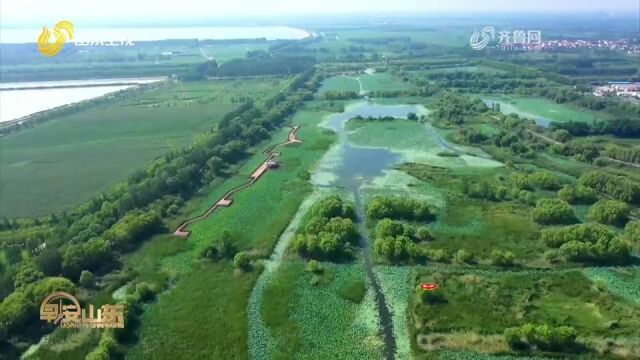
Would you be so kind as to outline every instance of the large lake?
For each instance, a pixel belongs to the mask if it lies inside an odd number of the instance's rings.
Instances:
[[[32,82],[0,83],[0,122],[14,120],[31,114],[69,104],[91,99],[135,86],[156,81],[161,81],[165,78],[123,78],[121,79],[77,80]]]
[[[74,40],[81,41],[101,40],[106,41],[116,41],[128,39],[134,42],[139,41],[152,41],[172,39],[190,39],[209,40],[265,38],[269,40],[292,40],[305,38],[311,35],[305,30],[284,26],[245,26],[223,27],[169,27],[153,28],[149,27],[131,28],[84,28],[79,26],[74,29]],[[43,28],[2,28],[0,32],[0,43],[35,43]]]

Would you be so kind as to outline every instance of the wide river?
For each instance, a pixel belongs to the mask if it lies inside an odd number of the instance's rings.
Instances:
[[[142,84],[165,80],[162,78],[119,78],[117,79],[79,80],[0,83],[0,123],[17,119],[31,114],[69,104],[87,100]]]

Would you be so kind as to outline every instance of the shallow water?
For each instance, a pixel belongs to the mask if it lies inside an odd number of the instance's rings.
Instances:
[[[347,139],[347,132],[344,126],[347,120],[359,115],[363,117],[381,117],[390,116],[398,118],[406,118],[409,112],[419,114],[424,111],[419,105],[381,105],[370,102],[359,102],[346,108],[344,112],[330,115],[324,125],[339,134],[339,149],[335,155],[338,161],[331,162],[331,166],[325,167],[324,171],[330,171],[335,175],[331,185],[355,189],[364,183],[370,183],[374,178],[383,175],[384,171],[401,162],[402,156],[384,148],[373,148],[357,147],[350,144]]]

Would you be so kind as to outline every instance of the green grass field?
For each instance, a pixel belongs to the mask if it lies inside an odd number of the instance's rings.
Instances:
[[[400,79],[393,76],[389,74],[383,73],[377,73],[373,74],[368,74],[360,75],[360,79],[364,91],[384,91],[407,90],[413,87],[409,84],[404,82]]]
[[[236,359],[247,359],[247,304],[250,292],[258,276],[258,270],[242,275],[234,274],[230,263],[200,264],[196,259],[201,249],[215,241],[217,235],[228,228],[236,238],[236,244],[240,250],[256,249],[256,253],[266,255],[270,253],[278,238],[298,209],[300,204],[313,188],[308,182],[308,172],[332,141],[333,136],[322,131],[316,126],[325,113],[314,111],[301,110],[293,116],[292,123],[303,125],[297,135],[304,143],[279,148],[281,167],[264,175],[255,185],[235,195],[233,205],[214,213],[209,218],[193,225],[191,235],[179,252],[167,252],[154,257],[152,253],[161,253],[163,247],[175,248],[174,240],[158,237],[154,239],[157,245],[147,245],[140,249],[145,253],[130,257],[129,263],[143,276],[153,280],[153,271],[162,271],[177,277],[176,286],[157,300],[143,315],[140,341],[128,352],[131,358],[145,358],[152,353],[159,358],[172,358],[176,356],[193,358],[204,357]],[[217,186],[192,215],[198,215],[222,194],[247,178],[251,171],[265,156],[258,152],[242,166],[238,175]],[[259,149],[271,143],[283,142],[289,129],[284,128]],[[149,262],[134,260],[147,257],[160,258]],[[205,321],[206,325],[188,327]],[[161,326],[165,322],[173,322],[168,327]],[[176,312],[172,312],[171,308],[181,308]],[[177,339],[176,333],[185,334]]]
[[[608,120],[608,116],[604,113],[600,113],[578,109],[569,105],[559,104],[543,98],[523,97],[513,95],[473,95],[482,99],[500,103],[501,111],[507,114],[514,113],[524,117],[535,119],[541,117],[550,121],[561,122],[575,121],[592,123],[597,120]]]
[[[244,80],[189,83],[180,83],[155,90],[138,93],[121,102],[91,107],[74,114],[63,116],[0,139],[0,191],[3,195],[0,199],[0,215],[10,217],[35,216],[58,212],[80,204],[102,190],[126,177],[168,151],[190,144],[199,134],[213,128],[223,115],[239,106],[236,97],[246,96],[258,99],[271,95],[274,87],[285,86],[281,80]]]
[[[414,285],[425,282],[438,284],[440,292],[446,301],[438,304],[422,304],[413,294],[412,318],[416,330],[418,347],[426,350],[451,349],[460,350],[475,340],[476,348],[484,352],[494,352],[507,349],[501,335],[504,329],[529,323],[556,326],[565,325],[574,327],[582,341],[589,346],[597,346],[606,338],[627,337],[627,349],[637,348],[638,334],[636,330],[640,324],[640,314],[635,306],[614,294],[597,287],[579,270],[540,273],[474,272],[441,271],[425,268],[419,270]]]
[[[351,283],[365,281],[363,269],[360,264],[340,265],[324,264],[325,268],[324,280],[320,284],[314,285],[309,284],[312,275],[304,271],[304,263],[293,262],[282,265],[266,288],[263,296],[262,309],[263,320],[269,331],[268,358],[273,359],[308,358],[319,359],[321,358],[370,359],[380,358],[381,342],[377,335],[377,315],[373,307],[373,300],[370,293],[358,303],[353,300],[349,293]]]
[[[355,78],[343,76],[337,76],[325,79],[322,85],[318,92],[321,93],[329,91],[347,91],[360,92],[360,86],[358,80]]]

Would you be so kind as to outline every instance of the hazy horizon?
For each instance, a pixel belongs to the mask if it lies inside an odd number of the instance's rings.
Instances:
[[[231,2],[220,3],[203,0],[183,0],[177,9],[174,2],[157,2],[144,0],[133,2],[124,0],[94,1],[61,0],[54,2],[34,0],[0,2],[0,22],[3,27],[28,27],[49,25],[64,18],[85,26],[97,26],[145,24],[201,24],[205,22],[216,22],[222,24],[233,21],[258,22],[271,21],[275,18],[294,20],[298,17],[314,16],[410,16],[414,17],[443,16],[478,16],[515,14],[519,15],[536,14],[556,15],[570,13],[578,16],[587,15],[626,17],[635,18],[640,16],[640,3],[636,0],[612,0],[605,3],[595,0],[588,1],[570,0],[560,2],[553,0],[539,0],[525,5],[506,0],[483,2],[468,0],[461,0],[454,3],[443,3],[438,1],[400,0],[393,3],[369,0],[353,0],[347,3],[335,0],[325,0],[320,3],[305,3],[289,0],[270,1],[250,0],[238,0]],[[153,17],[149,17],[150,9],[153,13]]]

